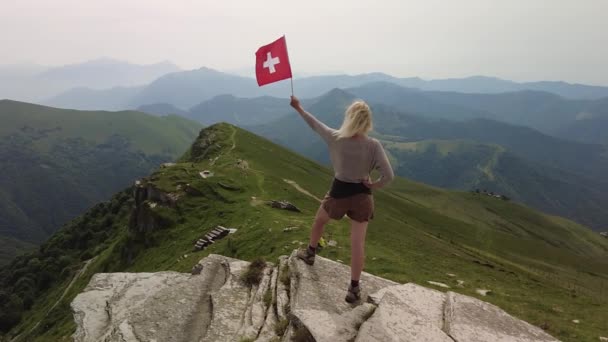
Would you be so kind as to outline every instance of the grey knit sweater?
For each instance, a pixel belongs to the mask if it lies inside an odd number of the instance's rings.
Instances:
[[[339,138],[335,135],[336,130],[329,127],[317,119],[311,114],[303,110],[300,114],[306,122],[328,145],[330,156],[336,179],[344,182],[357,183],[362,182],[368,178],[372,170],[378,170],[381,176],[376,182],[378,188],[383,186],[393,180],[394,174],[391,165],[381,144],[378,140],[367,136],[361,136],[349,138]]]

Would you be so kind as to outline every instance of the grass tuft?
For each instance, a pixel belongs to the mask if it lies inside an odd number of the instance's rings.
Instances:
[[[269,286],[266,291],[263,298],[264,303],[267,308],[271,306],[272,302],[272,290],[270,286]]]
[[[251,287],[259,284],[262,278],[264,269],[266,266],[266,261],[262,258],[258,258],[251,262],[248,268],[241,276],[241,280],[247,285]]]
[[[281,270],[280,279],[281,283],[285,285],[288,289],[290,286],[290,271],[289,266],[287,263],[284,268]]]
[[[276,335],[279,336],[283,336],[285,333],[287,329],[289,324],[289,320],[285,319],[282,319],[275,324],[274,329]]]

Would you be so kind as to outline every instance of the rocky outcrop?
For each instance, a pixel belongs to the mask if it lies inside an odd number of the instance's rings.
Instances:
[[[301,210],[291,203],[287,201],[284,200],[280,201],[274,200],[272,200],[267,203],[273,208],[281,209],[285,210],[297,212],[301,212]]]
[[[158,189],[154,184],[140,181],[135,187],[133,196],[135,200],[135,205],[140,205],[146,201],[159,204],[163,206],[174,207],[177,200],[177,195],[169,193],[166,193]]]
[[[451,292],[444,293],[413,284],[400,284],[365,273],[361,279],[364,291],[362,301],[355,305],[345,303],[344,297],[350,276],[348,266],[318,256],[314,266],[308,266],[294,257],[281,257],[276,265],[268,263],[262,270],[259,284],[250,286],[241,281],[241,275],[248,270],[249,263],[217,255],[211,255],[199,262],[193,275],[173,272],[143,273],[116,273],[96,274],[83,292],[71,303],[78,331],[73,336],[75,341],[238,341],[245,340],[271,342],[296,340],[301,341],[444,341],[448,342],[481,341],[557,341],[540,329],[511,316],[495,306],[476,299]]]
[[[165,207],[175,207],[178,198],[177,194],[163,192],[150,183],[144,181],[140,181],[135,185],[133,194],[134,200],[134,206],[132,210],[129,222],[129,226],[131,230],[140,233],[156,230],[171,224],[167,220],[153,210],[158,205]]]
[[[198,137],[195,141],[190,150],[190,157],[191,161],[199,162],[211,157],[220,153],[222,147],[219,141],[221,138],[222,133],[216,133],[217,131],[221,131],[221,126],[216,125],[205,129],[201,130]]]

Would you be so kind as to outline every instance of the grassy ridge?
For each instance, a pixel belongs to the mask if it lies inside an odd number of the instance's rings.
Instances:
[[[608,242],[584,227],[567,220],[543,214],[520,205],[468,193],[446,191],[398,178],[388,189],[375,193],[376,217],[370,225],[367,244],[366,271],[401,282],[414,282],[424,285],[430,280],[444,282],[458,292],[479,297],[498,305],[513,315],[545,328],[548,332],[565,341],[593,341],[605,334],[608,276]],[[223,123],[204,130],[193,147],[175,167],[160,169],[146,179],[166,192],[179,193],[176,186],[187,183],[199,192],[198,196],[182,194],[175,209],[156,207],[154,212],[170,222],[165,228],[138,236],[126,228],[132,201],[120,196],[75,221],[54,236],[44,247],[54,244],[83,260],[97,255],[88,270],[53,311],[29,336],[35,340],[66,340],[74,328],[68,303],[86,284],[92,273],[104,271],[148,271],[171,270],[186,272],[203,256],[214,253],[250,260],[261,257],[271,260],[305,243],[318,202],[286,181],[291,180],[315,196],[322,197],[333,177],[329,170],[252,134]],[[22,321],[11,333],[28,332],[52,305],[68,282],[67,278],[57,280],[53,287],[42,295]],[[325,248],[322,255],[348,263],[350,259],[349,222],[343,220],[329,224],[324,238],[337,240],[338,246]],[[93,228],[110,217],[108,235],[103,242],[79,248],[69,245],[70,236]],[[234,233],[202,252],[192,252],[194,241],[218,224],[239,229]],[[302,214],[272,209],[263,203],[271,199],[286,199],[302,209]],[[197,173],[207,168],[215,173],[213,177],[203,180]],[[493,292],[485,298],[475,293],[478,288],[489,289]],[[15,272],[19,267],[13,265],[2,272]],[[283,232],[284,227],[298,227],[288,232]],[[572,319],[580,319],[580,325],[572,323]],[[26,257],[19,264],[29,264]],[[465,281],[460,288],[457,280]]]

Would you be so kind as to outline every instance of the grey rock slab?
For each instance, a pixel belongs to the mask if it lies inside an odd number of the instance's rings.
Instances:
[[[211,295],[212,306],[213,308],[212,320],[207,330],[205,341],[238,341],[240,338],[238,334],[242,327],[245,319],[245,314],[250,303],[251,289],[240,280],[240,276],[248,267],[250,263],[243,261],[235,261],[229,263],[229,269],[226,281],[222,287]]]
[[[201,261],[202,271],[200,275],[193,275],[175,272],[137,273],[102,273],[94,275],[85,290],[75,298],[71,304],[77,326],[77,330],[73,336],[75,341],[142,341],[146,340],[179,341],[197,341],[203,338],[211,317],[209,293],[220,287],[224,281],[223,271],[226,258],[218,256],[211,256]]]
[[[96,341],[107,335],[111,324],[111,318],[106,310],[109,305],[109,301],[116,293],[121,292],[137,279],[147,279],[154,275],[150,273],[142,273],[135,275],[128,273],[100,273],[93,276],[84,291],[75,297],[71,304],[71,306],[77,327],[76,331],[73,335],[74,341]]]
[[[372,296],[373,300],[379,303],[373,314],[361,327],[357,336],[356,342],[378,341],[429,342],[454,342],[451,338],[442,331],[443,323],[443,314],[446,294],[411,283],[387,287]]]
[[[397,284],[397,283],[365,273],[361,275],[362,296],[361,309],[344,301],[350,279],[350,267],[317,255],[314,266],[309,266],[295,256],[295,251],[289,259],[290,274],[290,300],[291,314],[307,328],[318,342],[327,341],[347,341],[356,337],[356,329],[352,328],[363,322],[361,318],[374,308],[369,305],[362,305],[367,299],[367,293],[376,292],[383,288]],[[336,327],[343,327],[344,329],[336,330]]]
[[[127,273],[109,274],[97,274],[92,280],[89,290],[76,297],[72,304],[75,317],[81,317],[82,322],[74,335],[74,341],[95,341],[99,340],[112,341],[136,341],[162,337],[166,341],[180,341],[185,340],[188,333],[185,328],[173,333],[173,327],[180,325],[187,325],[191,318],[198,315],[198,304],[204,290],[200,280],[190,275],[173,272],[160,272],[156,273],[131,274]],[[113,284],[117,285],[103,286]]]
[[[559,341],[547,334],[541,329],[510,315],[494,305],[479,300],[474,298],[458,294],[452,292],[448,292],[444,315],[445,319],[444,330],[456,341],[484,342],[488,341],[503,342],[550,342]]]
[[[357,335],[359,328],[371,314],[375,308],[374,304],[364,303],[355,307],[351,310],[341,314],[337,314],[330,312],[318,310],[309,310],[297,309],[291,313],[297,318],[299,323],[304,325],[317,342],[352,341]]]
[[[289,259],[291,286],[291,305],[292,311],[296,309],[309,309],[340,313],[351,310],[354,306],[344,301],[350,281],[350,266],[346,265],[321,257],[317,255],[314,266],[309,266],[295,256],[295,251]],[[396,285],[398,283],[363,272],[361,276],[362,297],[361,302],[366,302],[369,293],[374,293],[385,287]]]
[[[313,267],[308,265],[293,256],[279,258],[279,266],[267,265],[259,285],[250,288],[239,279],[250,263],[216,255],[211,255],[201,260],[194,268],[198,275],[173,272],[96,274],[82,293],[71,303],[77,328],[73,336],[76,342],[101,341],[189,341],[230,342],[248,338],[261,342],[288,341],[303,327],[318,342],[341,341],[394,341],[471,342],[486,341],[507,342],[558,341],[540,329],[511,316],[497,307],[478,299],[450,292],[446,293],[413,284],[400,284],[365,273],[361,274],[362,302],[348,305],[344,300],[350,277],[350,267],[318,256]],[[289,323],[284,336],[275,336],[274,327],[282,319],[287,319]],[[289,268],[289,285],[281,282],[281,273]],[[269,292],[275,305],[268,306],[264,298]]]

